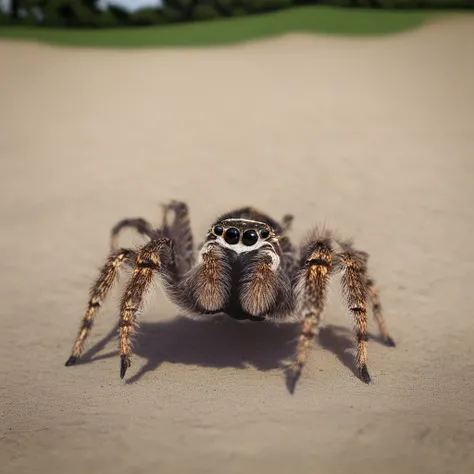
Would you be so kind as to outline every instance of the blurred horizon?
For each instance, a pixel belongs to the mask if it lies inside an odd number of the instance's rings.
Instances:
[[[116,5],[128,10],[130,12],[143,8],[152,7],[157,7],[162,4],[162,0],[99,0],[99,7],[104,8],[108,5]],[[11,3],[11,0],[0,0],[0,9],[4,11],[9,11]]]

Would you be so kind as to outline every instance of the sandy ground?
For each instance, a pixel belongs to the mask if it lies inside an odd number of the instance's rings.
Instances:
[[[1,261],[0,402],[0,471],[5,474],[64,473],[331,473],[468,473],[474,470],[474,320],[473,316],[474,250],[471,240],[474,230],[474,28],[471,20],[458,23],[438,23],[414,32],[381,39],[349,39],[297,36],[228,48],[132,52],[57,49],[33,44],[0,42]],[[189,202],[195,232],[202,236],[215,215],[234,206],[253,204],[278,217],[287,212],[296,214],[293,236],[298,241],[313,224],[324,222],[371,253],[371,266],[380,287],[388,325],[399,346],[392,350],[377,342],[375,324],[370,320],[369,367],[374,383],[367,387],[353,375],[351,319],[340,300],[338,282],[334,283],[323,329],[294,396],[287,392],[282,368],[292,356],[297,328],[225,322],[199,323],[180,318],[178,310],[157,290],[141,320],[134,363],[125,380],[121,380],[114,333],[122,279],[107,302],[94,329],[83,364],[64,368],[86,303],[88,288],[108,250],[109,229],[121,217],[141,215],[159,222],[159,203],[174,198]],[[123,246],[143,242],[130,232],[123,236]]]

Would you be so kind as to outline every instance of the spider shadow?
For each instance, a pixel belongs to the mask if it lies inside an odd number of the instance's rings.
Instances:
[[[230,367],[244,369],[250,365],[261,371],[277,369],[288,370],[295,354],[300,328],[300,324],[283,324],[279,326],[265,323],[241,323],[225,317],[207,321],[196,321],[179,316],[169,321],[153,323],[143,322],[137,330],[134,339],[134,354],[146,359],[146,363],[133,375],[126,380],[127,384],[135,383],[148,372],[156,370],[163,362],[167,362],[218,368]],[[313,344],[331,352],[350,370],[357,376],[353,352],[354,348],[354,335],[350,328],[333,325],[327,325],[321,329],[319,337]],[[117,340],[117,329],[114,328],[84,354],[77,364],[84,364],[119,356],[118,351],[100,353],[112,342]],[[370,339],[380,339],[369,334]]]

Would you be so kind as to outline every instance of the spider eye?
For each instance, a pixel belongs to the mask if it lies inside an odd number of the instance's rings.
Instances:
[[[255,244],[258,240],[258,235],[256,231],[252,230],[248,230],[246,231],[245,231],[242,237],[242,243],[247,246],[251,246]]]
[[[225,241],[229,244],[236,244],[239,242],[240,234],[239,230],[236,228],[228,228],[226,232],[224,237]]]
[[[268,238],[269,236],[269,231],[266,229],[262,229],[260,233],[261,238],[264,239]]]
[[[222,235],[224,230],[222,226],[218,225],[216,225],[213,230],[214,234],[220,236]]]

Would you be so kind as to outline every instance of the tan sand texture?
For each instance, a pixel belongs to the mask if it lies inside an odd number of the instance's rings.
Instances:
[[[0,42],[1,269],[0,394],[0,472],[7,474],[64,473],[72,474],[173,473],[474,473],[474,250],[471,239],[474,233],[474,22],[436,23],[418,31],[379,39],[291,36],[260,43],[213,49],[127,51],[77,50],[11,42]],[[219,212],[250,203],[279,218],[287,212],[295,214],[293,235],[297,243],[317,222],[334,228],[371,254],[370,266],[379,285],[388,326],[398,345],[394,350],[378,343],[375,323],[370,319],[369,368],[374,383],[366,387],[354,374],[352,321],[334,281],[322,331],[293,397],[286,390],[283,366],[292,358],[297,328],[230,321],[199,323],[183,319],[158,288],[150,296],[135,342],[135,357],[125,379],[121,381],[114,329],[118,320],[118,303],[125,278],[114,288],[92,333],[82,365],[64,368],[87,301],[88,290],[108,252],[109,230],[121,217],[143,216],[159,223],[160,203],[174,198],[188,201],[198,241]],[[138,245],[144,240],[127,231],[120,244]]]

